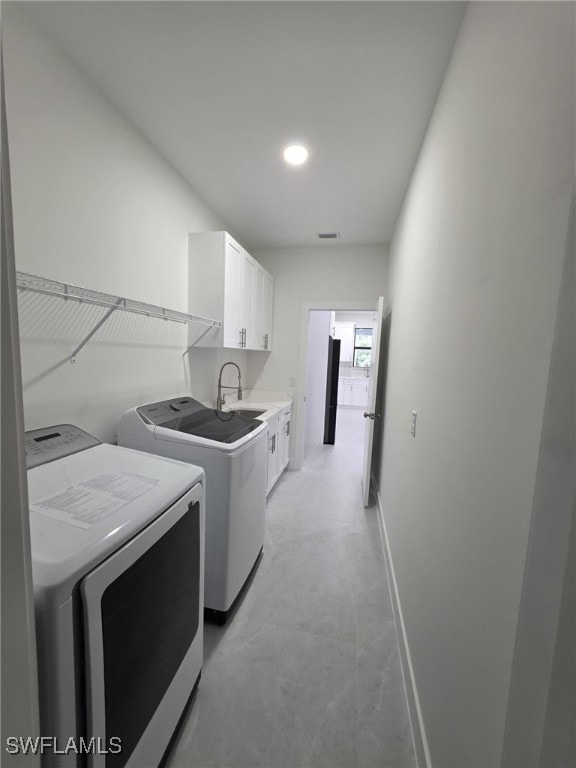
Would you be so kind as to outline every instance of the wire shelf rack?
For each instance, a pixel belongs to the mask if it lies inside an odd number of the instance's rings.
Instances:
[[[18,271],[16,275],[18,288],[23,291],[30,291],[82,303],[105,307],[109,310],[92,329],[73,352],[70,357],[71,362],[75,362],[77,354],[111,316],[115,311],[124,311],[188,325],[196,325],[205,326],[205,330],[200,336],[195,343],[211,329],[221,327],[221,322],[198,315],[190,314],[171,309],[110,294],[47,278]]]

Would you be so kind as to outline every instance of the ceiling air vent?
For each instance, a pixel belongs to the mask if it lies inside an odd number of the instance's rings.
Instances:
[[[318,238],[321,239],[336,239],[340,237],[340,233],[338,232],[329,232],[325,233],[318,233]]]

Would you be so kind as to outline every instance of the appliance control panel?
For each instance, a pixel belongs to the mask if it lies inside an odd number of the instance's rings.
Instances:
[[[26,431],[25,436],[27,470],[100,444],[100,441],[81,429],[71,424],[63,424],[34,430]]]

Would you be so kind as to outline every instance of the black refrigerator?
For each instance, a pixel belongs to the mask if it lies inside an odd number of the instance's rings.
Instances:
[[[327,374],[324,429],[324,444],[334,444],[335,442],[338,390],[340,351],[341,341],[329,335],[328,346],[328,353]]]

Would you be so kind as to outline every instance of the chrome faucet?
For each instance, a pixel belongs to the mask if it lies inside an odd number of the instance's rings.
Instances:
[[[222,389],[237,389],[237,396],[238,400],[242,400],[241,372],[239,366],[234,362],[230,361],[223,364],[220,370],[218,378],[218,389],[217,394],[216,409],[220,411],[225,403],[225,395],[222,394]],[[222,380],[222,375],[224,368],[228,365],[234,365],[238,371],[238,387],[227,386],[223,386],[221,382]]]

